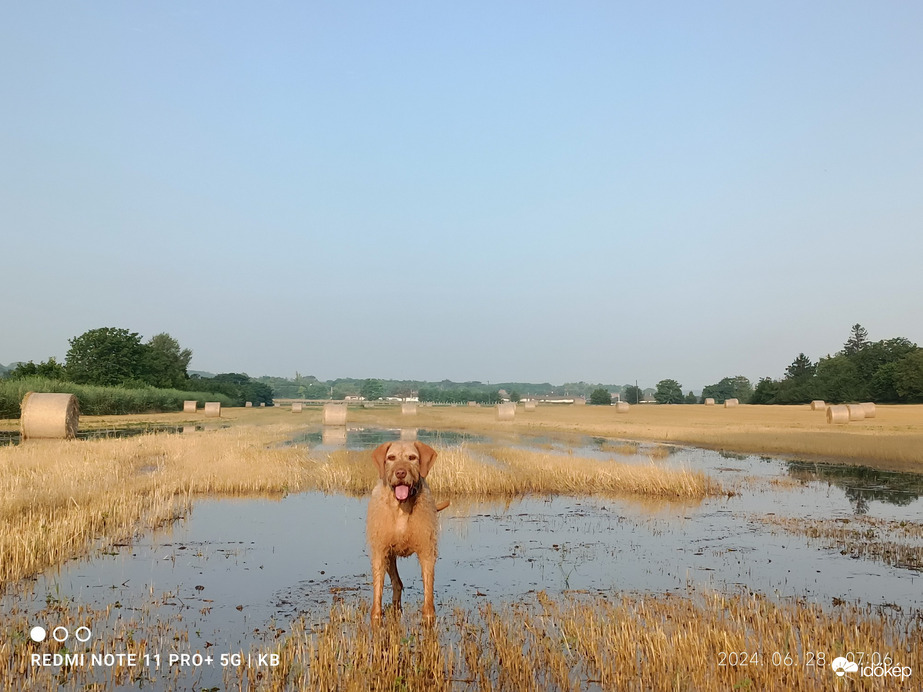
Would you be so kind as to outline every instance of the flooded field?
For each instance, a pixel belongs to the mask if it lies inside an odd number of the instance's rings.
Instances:
[[[454,501],[441,515],[440,555],[436,573],[436,612],[446,614],[460,604],[513,604],[543,594],[702,594],[761,594],[775,601],[808,601],[832,610],[852,605],[884,613],[895,619],[914,619],[923,611],[923,479],[921,475],[713,452],[707,450],[593,438],[509,437],[502,444],[561,455],[705,470],[729,492],[722,496],[687,502],[595,497],[591,494],[520,498],[499,502]],[[88,621],[101,648],[144,631],[146,651],[164,653],[172,649],[213,654],[250,651],[283,638],[300,615],[307,627],[323,625],[334,602],[368,608],[370,576],[364,533],[366,499],[310,491],[278,499],[197,500],[190,516],[166,529],[96,553],[9,589],[2,603],[6,630],[19,625],[74,628]],[[464,433],[354,428],[333,433],[317,428],[290,440],[315,456],[338,448],[365,449],[399,437],[420,439],[438,448],[495,444],[499,441]],[[217,665],[175,669],[171,687],[205,688],[222,685],[228,673]],[[417,559],[401,561],[405,611],[416,611],[423,597]],[[112,689],[132,689],[148,678],[128,676]]]

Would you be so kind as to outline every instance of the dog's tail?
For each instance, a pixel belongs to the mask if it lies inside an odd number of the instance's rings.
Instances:
[[[437,512],[445,509],[450,505],[450,501],[443,501],[436,504],[436,508]]]

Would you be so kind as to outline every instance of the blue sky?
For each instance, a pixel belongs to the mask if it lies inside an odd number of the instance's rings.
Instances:
[[[0,363],[65,356],[69,338],[103,325],[127,328],[148,337],[165,330],[194,351],[192,369],[262,375],[511,381],[678,382],[694,390],[730,375],[778,377],[800,351],[815,359],[838,350],[857,321],[876,339],[904,336],[923,343],[923,5],[900,2],[424,3],[52,2],[4,4],[0,11],[0,248],[7,298],[0,333]]]

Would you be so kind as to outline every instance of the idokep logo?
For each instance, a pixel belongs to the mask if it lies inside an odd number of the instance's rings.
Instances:
[[[881,678],[899,678],[902,682],[912,675],[912,667],[902,665],[894,665],[890,656],[875,657],[871,665],[862,665],[845,657],[837,657],[832,661],[831,666],[835,674],[839,677],[843,677],[848,673],[858,673],[860,677]]]
[[[831,665],[835,674],[839,677],[843,677],[847,673],[856,673],[859,669],[858,664],[843,657],[837,657],[832,661]]]

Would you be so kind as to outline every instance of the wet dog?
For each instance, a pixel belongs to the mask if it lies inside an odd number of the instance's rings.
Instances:
[[[379,445],[372,453],[372,458],[377,467],[379,478],[369,500],[367,519],[367,538],[370,549],[373,585],[372,621],[380,620],[382,613],[382,597],[385,571],[389,575],[392,587],[393,609],[400,611],[403,585],[397,570],[397,558],[416,554],[420,564],[424,590],[423,615],[427,620],[435,617],[433,592],[435,563],[437,556],[437,511],[447,505],[437,506],[425,480],[435,461],[437,452],[422,442],[397,441]]]

